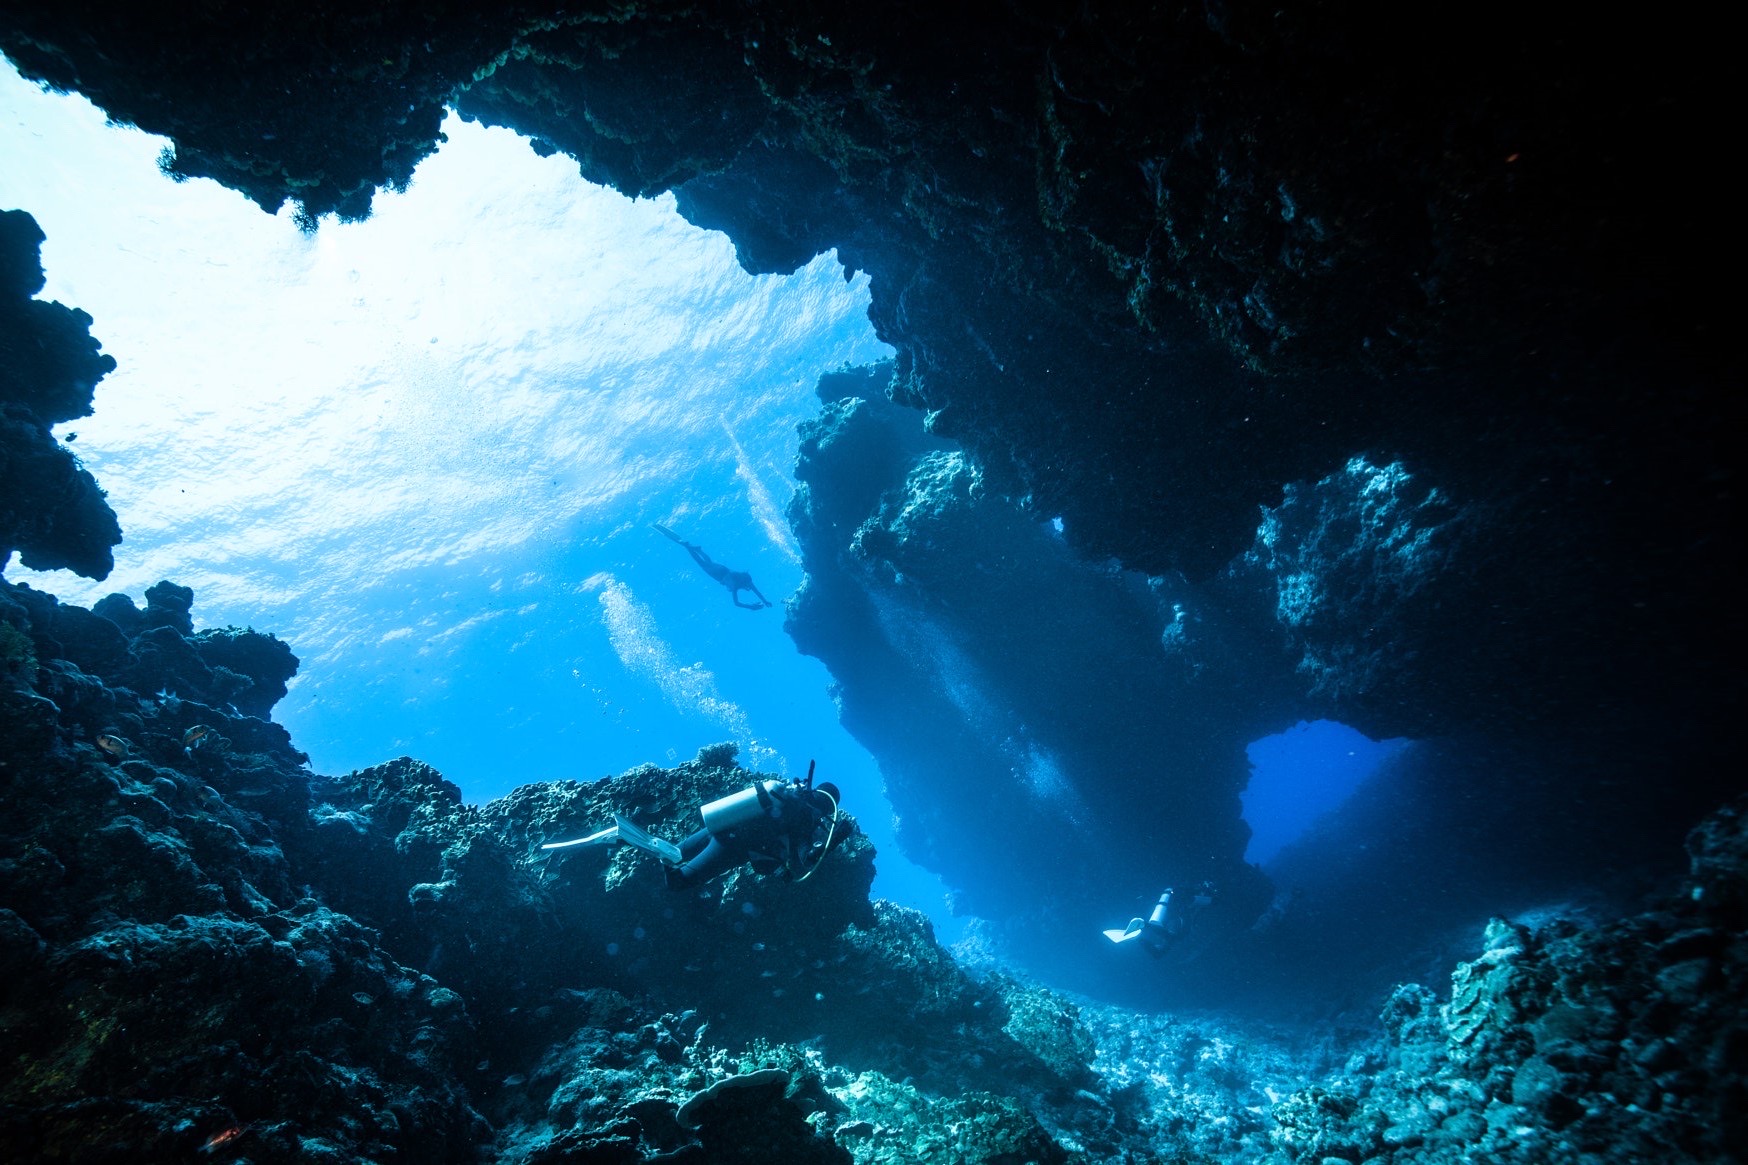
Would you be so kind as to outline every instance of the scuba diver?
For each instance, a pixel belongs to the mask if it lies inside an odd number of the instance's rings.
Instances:
[[[703,884],[748,861],[756,874],[802,883],[818,869],[831,849],[850,836],[853,825],[839,829],[839,790],[830,782],[813,785],[814,765],[811,761],[806,780],[759,779],[749,788],[700,806],[703,826],[677,845],[651,835],[622,816],[616,816],[614,825],[578,840],[543,845],[545,850],[624,843],[661,859],[669,889],[681,889]],[[826,828],[824,841],[816,840],[822,826]]]
[[[1215,894],[1213,882],[1203,881],[1189,895],[1169,887],[1160,895],[1153,910],[1146,919],[1135,918],[1123,929],[1107,929],[1102,932],[1114,944],[1137,942],[1155,958],[1161,957],[1182,937],[1193,915],[1212,904]]]
[[[774,874],[783,880],[805,881],[820,864],[837,836],[838,787],[827,781],[814,788],[812,761],[805,781],[756,780],[752,788],[701,806],[703,826],[680,843],[681,863],[664,868],[670,890],[706,883],[745,860],[760,877]],[[817,832],[824,825],[828,831],[824,841],[816,842]]]
[[[681,538],[670,529],[660,524],[651,524],[659,531],[685,548],[703,571],[716,581],[730,590],[735,606],[756,611],[773,605],[758,591],[748,572],[733,570],[711,559],[702,548]],[[743,589],[758,597],[758,603],[743,603],[738,596]]]

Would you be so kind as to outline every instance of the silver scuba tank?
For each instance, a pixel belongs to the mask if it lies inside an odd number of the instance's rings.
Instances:
[[[701,806],[700,811],[706,829],[718,836],[766,815],[765,809],[760,805],[757,787],[751,787]],[[758,783],[770,794],[782,786],[780,781],[769,779]]]

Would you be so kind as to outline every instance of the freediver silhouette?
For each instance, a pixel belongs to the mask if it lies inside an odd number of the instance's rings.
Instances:
[[[737,607],[750,610],[759,610],[772,605],[756,588],[749,573],[732,569],[711,559],[701,547],[681,538],[670,529],[660,524],[652,524],[654,528],[684,547],[699,566],[713,579],[730,590],[732,600]],[[749,591],[759,599],[758,603],[743,603],[738,596],[742,590]]]

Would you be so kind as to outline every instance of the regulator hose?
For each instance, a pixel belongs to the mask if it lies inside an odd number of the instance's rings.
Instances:
[[[822,789],[817,791],[828,798],[833,807],[830,826],[828,830],[828,836],[819,858],[813,866],[794,883],[798,885],[804,882],[816,872],[829,854],[835,834],[836,819],[839,811],[837,800]]]

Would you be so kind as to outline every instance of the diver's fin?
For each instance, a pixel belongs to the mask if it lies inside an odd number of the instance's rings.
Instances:
[[[1109,929],[1103,931],[1104,936],[1111,941],[1118,944],[1134,940],[1139,937],[1145,926],[1145,919],[1135,918],[1123,930]]]
[[[545,844],[540,847],[544,850],[551,850],[574,847],[583,847],[597,845],[609,845],[619,840],[619,833],[618,826],[614,825],[583,838],[569,841]]]
[[[683,860],[679,848],[671,843],[653,836],[622,816],[616,816],[616,829],[619,841],[649,853],[672,865],[678,866]]]
[[[665,535],[672,540],[683,544],[684,540],[667,527],[658,523],[651,523],[652,527]]]

